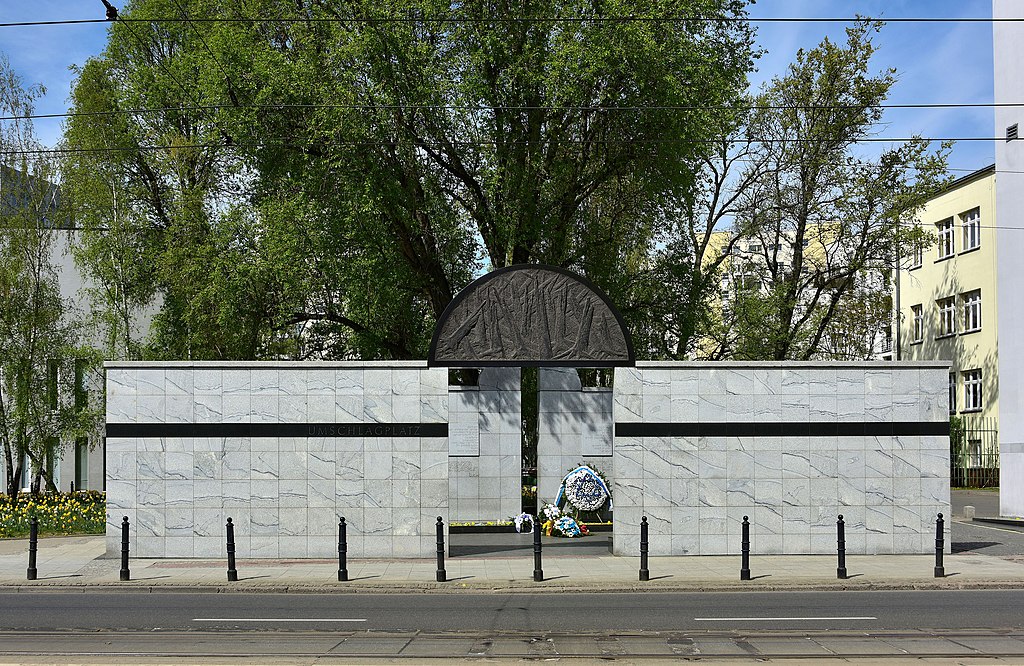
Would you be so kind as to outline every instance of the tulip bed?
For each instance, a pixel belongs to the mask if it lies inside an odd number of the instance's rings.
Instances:
[[[106,513],[105,493],[97,491],[80,491],[73,493],[48,494],[36,496],[21,494],[15,497],[0,495],[0,538],[17,538],[29,535],[29,519],[34,515],[39,521],[39,535],[101,534],[105,533]]]

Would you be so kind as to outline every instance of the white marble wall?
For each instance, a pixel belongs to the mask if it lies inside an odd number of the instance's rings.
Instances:
[[[610,476],[612,469],[612,390],[601,388],[583,388],[576,368],[540,368],[538,372],[539,399],[538,408],[538,497],[540,503],[553,502],[557,495],[561,480],[570,469],[585,463]]]
[[[637,554],[640,516],[649,516],[651,554],[739,554],[741,516],[750,516],[752,553],[835,553],[837,514],[845,516],[847,553],[934,553],[935,514],[950,515],[948,436],[860,436],[720,436],[616,437],[612,478],[615,507],[614,549],[617,554]],[[947,422],[946,363],[871,363],[718,363],[698,364],[638,363],[636,368],[616,369],[614,415],[615,423],[766,423]],[[950,544],[947,521],[946,547]]]
[[[452,521],[489,521],[504,520],[521,512],[521,411],[520,370],[516,368],[486,368],[481,370],[477,386],[450,386],[449,477],[450,516]]]
[[[107,438],[108,552],[119,551],[121,517],[127,515],[132,524],[132,553],[144,557],[217,557],[225,554],[225,521],[229,515],[234,521],[238,557],[337,557],[338,516],[346,517],[350,557],[432,557],[435,553],[435,518],[448,513],[448,444],[445,437],[227,437],[207,438],[157,437],[149,438]],[[448,418],[447,370],[427,369],[424,362],[395,362],[375,364],[333,363],[115,363],[107,365],[107,423],[446,423]]]

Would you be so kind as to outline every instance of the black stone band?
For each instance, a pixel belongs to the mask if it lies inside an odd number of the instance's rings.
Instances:
[[[698,423],[694,422],[674,423],[615,423],[615,437],[745,437],[810,436],[949,436],[949,421],[935,422],[760,422]]]
[[[367,423],[146,423],[107,423],[106,436],[110,438],[242,438],[285,437],[293,438],[316,437],[332,438],[339,437],[448,437],[448,423],[391,423],[387,424]]]

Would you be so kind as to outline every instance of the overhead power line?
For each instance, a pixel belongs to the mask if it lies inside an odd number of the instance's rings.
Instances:
[[[662,144],[718,143],[722,141],[765,144],[788,143],[820,143],[818,139],[788,138],[769,139],[763,138],[720,137],[703,139],[596,139],[592,140],[574,139],[560,139],[558,143],[598,145],[633,144],[657,145]],[[0,150],[0,155],[63,154],[198,149],[225,147],[224,143],[188,143],[124,147],[72,148],[53,148]],[[533,143],[528,141],[451,141],[443,142],[402,140],[389,141],[385,140],[363,141],[332,141],[329,145],[355,147],[384,147],[406,145],[413,148],[422,147],[442,148],[448,146],[464,147],[500,145],[527,145]],[[947,142],[1004,141],[1005,137],[864,137],[857,139],[850,139],[850,143],[896,143],[920,140],[928,142]],[[248,144],[242,143],[232,144],[238,147],[257,148],[273,145],[265,142]],[[289,144],[283,140],[278,140],[280,146],[299,148],[314,147]]]
[[[192,106],[179,106],[53,113],[29,114],[14,116],[0,116],[0,121],[122,115],[193,111],[207,111],[228,109],[251,110],[326,109],[355,110],[402,110],[406,111],[425,110],[480,111],[498,110],[505,111],[571,111],[612,112],[735,110],[774,110],[791,109],[814,110],[834,110],[868,108],[895,109],[960,109],[983,108],[1024,108],[1024,102],[1005,103],[977,102],[973,103],[904,103],[884,104],[867,107],[860,105],[662,105],[640,106],[534,105],[395,105],[310,103],[306,104],[285,103],[279,104],[215,104]]]
[[[410,24],[483,23],[627,23],[636,22],[659,23],[685,23],[689,22],[718,23],[851,23],[863,21],[881,21],[887,23],[1003,23],[1024,22],[1024,18],[1000,17],[885,17],[773,17],[649,16],[589,17],[582,16],[564,17],[495,17],[483,18],[461,17],[350,17],[299,17],[293,18],[225,17],[187,18],[177,17],[137,18],[116,18],[121,23],[181,23],[191,21],[199,23],[318,23]],[[10,22],[0,23],[0,27],[25,27],[107,23],[109,19],[69,19],[65,20]]]

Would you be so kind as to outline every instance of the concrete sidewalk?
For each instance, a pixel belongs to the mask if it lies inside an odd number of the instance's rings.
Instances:
[[[349,583],[337,582],[337,560],[237,560],[238,583],[226,582],[226,561],[185,559],[133,559],[130,563],[132,581],[119,582],[120,560],[104,558],[103,536],[40,539],[37,557],[38,581],[26,580],[28,541],[23,539],[0,541],[0,591],[52,589],[64,591],[73,590],[136,589],[152,591],[338,592],[343,591],[401,592],[420,591],[631,591],[638,590],[663,591],[835,589],[900,589],[1024,588],[1024,557],[1005,558],[976,554],[945,555],[945,578],[933,578],[933,555],[876,555],[847,557],[848,580],[837,580],[835,556],[751,556],[752,581],[739,581],[739,556],[650,557],[650,582],[638,582],[639,558],[599,556],[545,555],[543,562],[544,582],[533,582],[533,553],[524,551],[519,557],[459,557],[446,559],[447,583],[435,582],[436,564],[433,560],[349,559]]]

